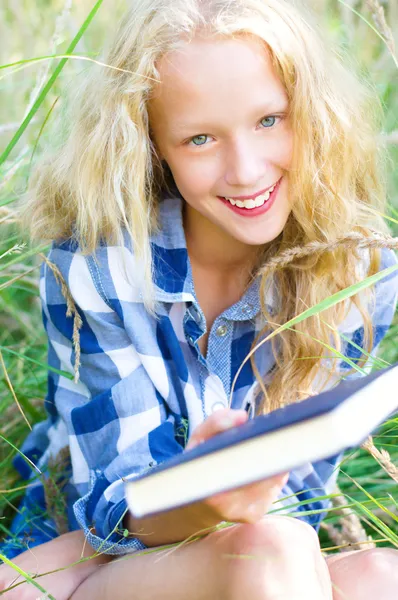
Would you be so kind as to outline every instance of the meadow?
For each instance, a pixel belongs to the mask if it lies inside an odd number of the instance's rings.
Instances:
[[[0,539],[8,535],[10,522],[22,498],[26,484],[13,469],[12,461],[30,429],[45,417],[43,405],[47,387],[47,342],[41,314],[39,288],[40,253],[46,254],[48,245],[32,246],[24,231],[20,230],[12,205],[25,193],[32,166],[44,146],[52,143],[51,124],[62,104],[65,92],[73,87],[76,77],[89,68],[91,60],[101,60],[102,50],[125,7],[126,2],[54,0],[3,0],[0,6],[0,361],[0,461],[1,468],[0,499]],[[385,216],[393,236],[398,236],[398,62],[394,40],[398,34],[398,3],[394,0],[312,0],[311,4],[321,21],[326,23],[331,40],[354,69],[376,89],[384,110],[384,125],[380,133],[380,143],[385,149],[389,208]],[[320,532],[321,544],[326,554],[341,549],[361,548],[375,544],[398,548],[398,418],[392,418],[381,427],[373,437],[373,444],[347,453],[338,478],[339,489]],[[398,360],[398,312],[380,348],[379,357],[390,363]],[[88,23],[87,18],[95,6],[96,11]]]

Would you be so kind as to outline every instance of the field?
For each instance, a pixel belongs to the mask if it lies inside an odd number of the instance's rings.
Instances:
[[[0,496],[0,539],[8,535],[10,522],[22,497],[26,483],[18,478],[11,461],[32,426],[44,418],[43,400],[46,394],[47,378],[46,360],[47,348],[45,332],[42,324],[39,296],[39,252],[46,252],[46,246],[33,248],[14,218],[13,204],[25,191],[33,160],[46,144],[51,144],[50,125],[56,112],[62,110],[62,98],[68,88],[73,87],[75,77],[91,63],[83,58],[101,60],[101,52],[125,7],[123,2],[103,2],[74,50],[75,58],[68,60],[45,96],[42,91],[61,60],[51,55],[64,55],[94,5],[94,1],[50,0],[4,0],[0,6],[0,130],[0,294],[0,458],[2,474]],[[321,21],[325,22],[332,42],[338,45],[355,70],[374,85],[384,108],[385,120],[379,142],[386,146],[389,210],[386,216],[393,236],[398,236],[398,64],[394,44],[398,31],[398,4],[395,0],[369,1],[312,0],[312,4]],[[340,496],[326,519],[320,534],[325,553],[347,547],[361,547],[371,535],[375,544],[398,548],[398,467],[398,419],[390,419],[373,438],[376,449],[388,452],[391,460],[374,450],[359,449],[349,454],[339,476]],[[383,342],[379,355],[390,363],[398,359],[398,315]],[[20,127],[25,119],[27,125],[22,132]],[[31,59],[47,56],[38,62]],[[354,530],[350,535],[349,522]]]

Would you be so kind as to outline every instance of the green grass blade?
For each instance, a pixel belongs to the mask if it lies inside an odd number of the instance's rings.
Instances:
[[[50,594],[39,584],[25,571],[6,557],[6,556],[0,553],[0,559],[4,561],[4,563],[8,565],[13,569],[21,575],[30,583],[34,586],[44,594],[43,598],[50,600],[57,600]]]
[[[321,312],[356,294],[362,290],[367,288],[396,271],[398,268],[398,263],[381,271],[363,280],[336,293],[314,306],[306,310],[283,325],[273,332],[267,339],[269,339],[285,329]]]
[[[2,200],[4,201],[0,202],[0,208],[9,204],[15,201],[18,197],[19,196],[15,196],[10,198],[9,198],[6,200]]]
[[[22,354],[3,346],[0,346],[0,350],[6,352],[13,354],[17,356],[23,360],[27,360],[44,368],[50,370],[67,378],[73,380],[75,376],[69,373],[55,368],[51,366],[41,362]]]
[[[386,40],[374,26],[359,12],[353,8],[354,7],[341,0],[337,1],[355,14],[369,26],[383,42],[387,47],[391,55],[396,66],[398,67],[398,62],[396,57],[388,46]]]
[[[367,374],[365,370],[358,366],[356,363],[336,349],[331,346],[327,343],[312,336],[304,332],[298,331],[291,327],[287,327],[287,329],[295,332],[295,333],[309,337],[331,351],[335,356],[335,358],[339,358],[348,364],[353,368],[365,376]],[[364,353],[369,356],[368,353]]]
[[[80,58],[84,59],[89,57],[75,55],[77,54],[68,54],[67,52],[64,54],[56,54],[46,55],[38,57],[34,57],[29,59],[24,59],[10,63],[2,65],[0,65],[0,70],[6,69],[20,65],[32,66],[39,62],[56,59],[57,58]]]
[[[229,402],[231,406],[232,396],[236,382],[244,365],[250,358],[258,348],[270,339],[287,329],[311,316],[313,316],[325,310],[354,295],[360,291],[372,285],[398,270],[398,263],[377,273],[332,295],[311,308],[307,309],[295,317],[279,327],[273,332],[260,342],[250,351],[241,364],[234,378],[231,388]]]
[[[43,102],[47,94],[60,74],[68,59],[69,58],[65,58],[60,61],[39,95],[28,114],[19,128],[0,157],[0,166],[4,163],[13,149],[16,145],[33,117]],[[68,48],[65,54],[71,54],[90,24],[101,5],[104,0],[98,0],[91,11]]]
[[[41,475],[42,475],[42,473],[38,467],[20,450],[11,442],[0,433],[0,438],[5,442],[11,446],[29,465]]]
[[[15,263],[19,263],[26,259],[39,253],[43,253],[51,248],[51,244],[47,244],[46,246],[41,246],[34,248],[30,249],[24,253],[19,253],[15,258],[0,266],[0,272],[6,269]]]
[[[360,351],[367,356],[368,356],[369,360],[373,360],[373,366],[377,366],[380,368],[391,366],[391,364],[387,361],[379,357],[375,356],[372,355],[358,345],[345,335],[341,333],[340,336],[343,339],[350,345]]]

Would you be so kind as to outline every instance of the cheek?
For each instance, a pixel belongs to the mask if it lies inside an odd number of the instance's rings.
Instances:
[[[289,170],[292,163],[293,157],[293,152],[294,148],[293,139],[292,135],[287,135],[282,139],[280,140],[276,150],[278,163],[283,169]]]
[[[196,198],[203,198],[203,195],[207,194],[213,189],[217,179],[214,167],[210,161],[207,163],[203,162],[194,165],[191,161],[190,165],[180,166],[175,175],[176,182],[179,187],[182,194],[184,193],[183,190],[194,200]]]

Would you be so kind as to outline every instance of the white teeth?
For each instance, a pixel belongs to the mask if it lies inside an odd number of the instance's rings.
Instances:
[[[232,205],[241,208],[251,209],[259,207],[269,200],[270,195],[275,188],[276,184],[269,189],[263,194],[258,196],[255,200],[251,199],[247,200],[234,200],[230,198],[226,198]]]

